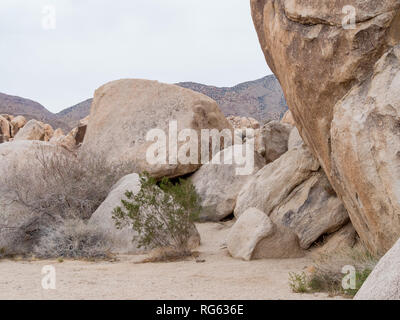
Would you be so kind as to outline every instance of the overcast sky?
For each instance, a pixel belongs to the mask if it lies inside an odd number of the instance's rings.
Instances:
[[[39,102],[53,112],[57,112],[93,96],[94,90],[106,82],[122,78],[144,78],[170,83],[190,81],[219,86],[230,86],[246,81],[257,79],[271,73],[266,64],[251,19],[249,0],[0,0],[0,92],[25,97]],[[54,21],[51,8],[56,9]]]

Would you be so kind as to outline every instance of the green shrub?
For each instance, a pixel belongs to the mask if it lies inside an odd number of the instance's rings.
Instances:
[[[177,255],[182,256],[190,255],[189,240],[195,229],[194,223],[198,218],[200,211],[200,203],[194,187],[190,181],[181,179],[175,183],[166,178],[162,179],[160,183],[146,173],[140,175],[141,185],[141,189],[136,195],[127,190],[126,194],[127,200],[121,200],[122,206],[114,209],[113,214],[113,218],[118,229],[129,226],[134,230],[136,235],[133,240],[141,248],[151,249],[160,248],[165,248],[172,249]]]
[[[289,273],[289,285],[294,293],[306,293],[309,291],[308,287],[307,278],[306,274],[303,272],[301,273]]]
[[[362,286],[369,276],[371,274],[372,270],[369,269],[365,269],[361,271],[356,271],[356,288],[354,289],[350,289],[344,290],[345,294],[349,296],[354,297],[361,288]]]

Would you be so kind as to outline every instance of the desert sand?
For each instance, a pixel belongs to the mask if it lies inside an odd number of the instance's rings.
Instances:
[[[158,299],[170,299],[174,300],[189,299],[209,299],[213,300],[238,299],[294,299],[298,300],[313,299],[342,299],[338,297],[330,297],[325,294],[297,294],[292,292],[288,284],[288,272],[303,272],[311,263],[311,259],[307,257],[299,259],[273,260],[263,260],[247,262],[232,259],[224,246],[224,242],[232,222],[223,223],[206,223],[197,225],[202,238],[202,243],[198,250],[200,254],[198,259],[205,262],[197,262],[193,257],[185,261],[158,263],[137,263],[142,260],[144,256],[119,256],[117,262],[104,262],[67,261],[61,262],[56,260],[36,261],[24,261],[4,260],[0,261],[0,299]],[[46,290],[42,288],[42,266],[53,265],[56,271],[56,290]]]

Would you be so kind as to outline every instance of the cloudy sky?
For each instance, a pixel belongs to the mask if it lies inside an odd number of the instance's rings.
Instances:
[[[264,60],[251,19],[249,0],[0,0],[0,92],[29,98],[39,102],[55,113],[92,96],[95,89],[108,81],[123,78],[139,78],[152,79],[170,83],[190,81],[219,86],[231,86],[241,82],[257,79],[271,73]]]

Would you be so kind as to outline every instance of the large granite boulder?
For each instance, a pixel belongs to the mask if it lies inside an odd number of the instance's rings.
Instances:
[[[260,170],[244,185],[239,194],[234,212],[235,216],[238,217],[250,207],[255,207],[269,216],[274,208],[283,202],[296,187],[311,177],[311,175],[319,170],[320,166],[318,162],[310,152],[307,147],[303,145],[297,148],[290,150],[275,161],[269,164]]]
[[[249,208],[242,214],[231,229],[227,241],[228,250],[232,257],[249,261],[248,260],[274,258],[296,258],[305,255],[299,246],[297,236],[290,230],[278,225],[274,224],[268,216],[263,212],[255,208]]]
[[[9,120],[4,117],[0,115],[0,143],[7,142],[11,137],[11,126]]]
[[[262,49],[270,67],[279,80],[296,124],[304,141],[318,158],[332,185],[346,206],[353,224],[363,241],[373,252],[382,253],[391,248],[400,235],[399,203],[400,191],[398,185],[400,178],[400,133],[398,122],[400,106],[399,56],[400,30],[400,2],[396,0],[377,1],[373,0],[326,1],[310,0],[251,0],[252,15]],[[350,8],[344,5],[354,6],[356,15],[352,17]],[[354,19],[355,25],[348,24]]]
[[[104,85],[96,90],[90,114],[90,119],[81,149],[81,152],[103,155],[109,162],[130,161],[134,162],[140,171],[146,171],[156,177],[178,177],[196,171],[201,165],[201,146],[205,150],[209,149],[210,138],[201,138],[201,129],[232,130],[232,127],[222,113],[215,101],[208,97],[199,93],[173,85],[160,83],[156,81],[140,80],[118,80]],[[160,148],[153,150],[155,142],[160,143],[157,138],[160,131],[166,136],[165,140],[170,142],[165,151]],[[192,133],[198,140],[197,156],[194,151],[189,153],[187,138]],[[148,153],[154,157],[150,163],[146,157]],[[156,135],[146,140],[147,135],[152,133]],[[187,157],[193,157],[194,161],[186,161]],[[177,156],[185,161],[176,161]],[[157,128],[157,132],[151,130]]]
[[[250,161],[249,171],[244,175],[236,169],[244,168],[244,164],[239,162],[245,149],[242,145],[235,145],[220,152],[215,157],[219,159],[222,164],[214,164],[213,161],[204,165],[190,178],[201,200],[202,210],[199,218],[204,221],[219,221],[233,213],[236,204],[236,200],[239,193],[244,184],[259,170],[266,165],[264,158],[256,152],[252,152],[254,161]]]
[[[44,141],[46,136],[50,133],[50,128],[45,126],[42,122],[33,119],[29,121],[20,129],[14,138],[15,141],[24,140],[35,140]]]
[[[338,199],[324,173],[320,171],[312,174],[308,179],[298,186],[274,209],[270,215],[271,220],[275,223],[283,225],[294,231],[298,237],[302,248],[307,249],[324,234],[330,234],[338,230],[349,221],[349,216],[340,199]]]
[[[133,243],[134,231],[130,228],[124,228],[120,230],[116,228],[114,219],[112,219],[113,211],[115,208],[121,206],[121,199],[128,200],[125,196],[126,191],[130,191],[136,194],[140,191],[141,184],[140,183],[140,178],[138,174],[134,173],[121,178],[112,188],[104,201],[93,214],[89,221],[89,225],[92,225],[105,232],[112,243],[111,247],[114,252],[125,253],[138,253],[137,243]]]
[[[262,127],[260,135],[262,140],[262,144],[265,149],[265,158],[268,163],[273,162],[281,156],[288,151],[288,144],[289,136],[293,128],[290,124],[282,123],[278,121],[272,121]]]
[[[344,226],[336,232],[327,236],[324,240],[323,244],[315,248],[314,253],[321,257],[334,256],[343,252],[348,252],[348,250],[356,245],[357,241],[357,234],[354,228],[350,222]]]
[[[27,122],[26,118],[22,116],[16,116],[11,120],[12,130],[12,136],[15,136],[21,128],[23,128]]]

